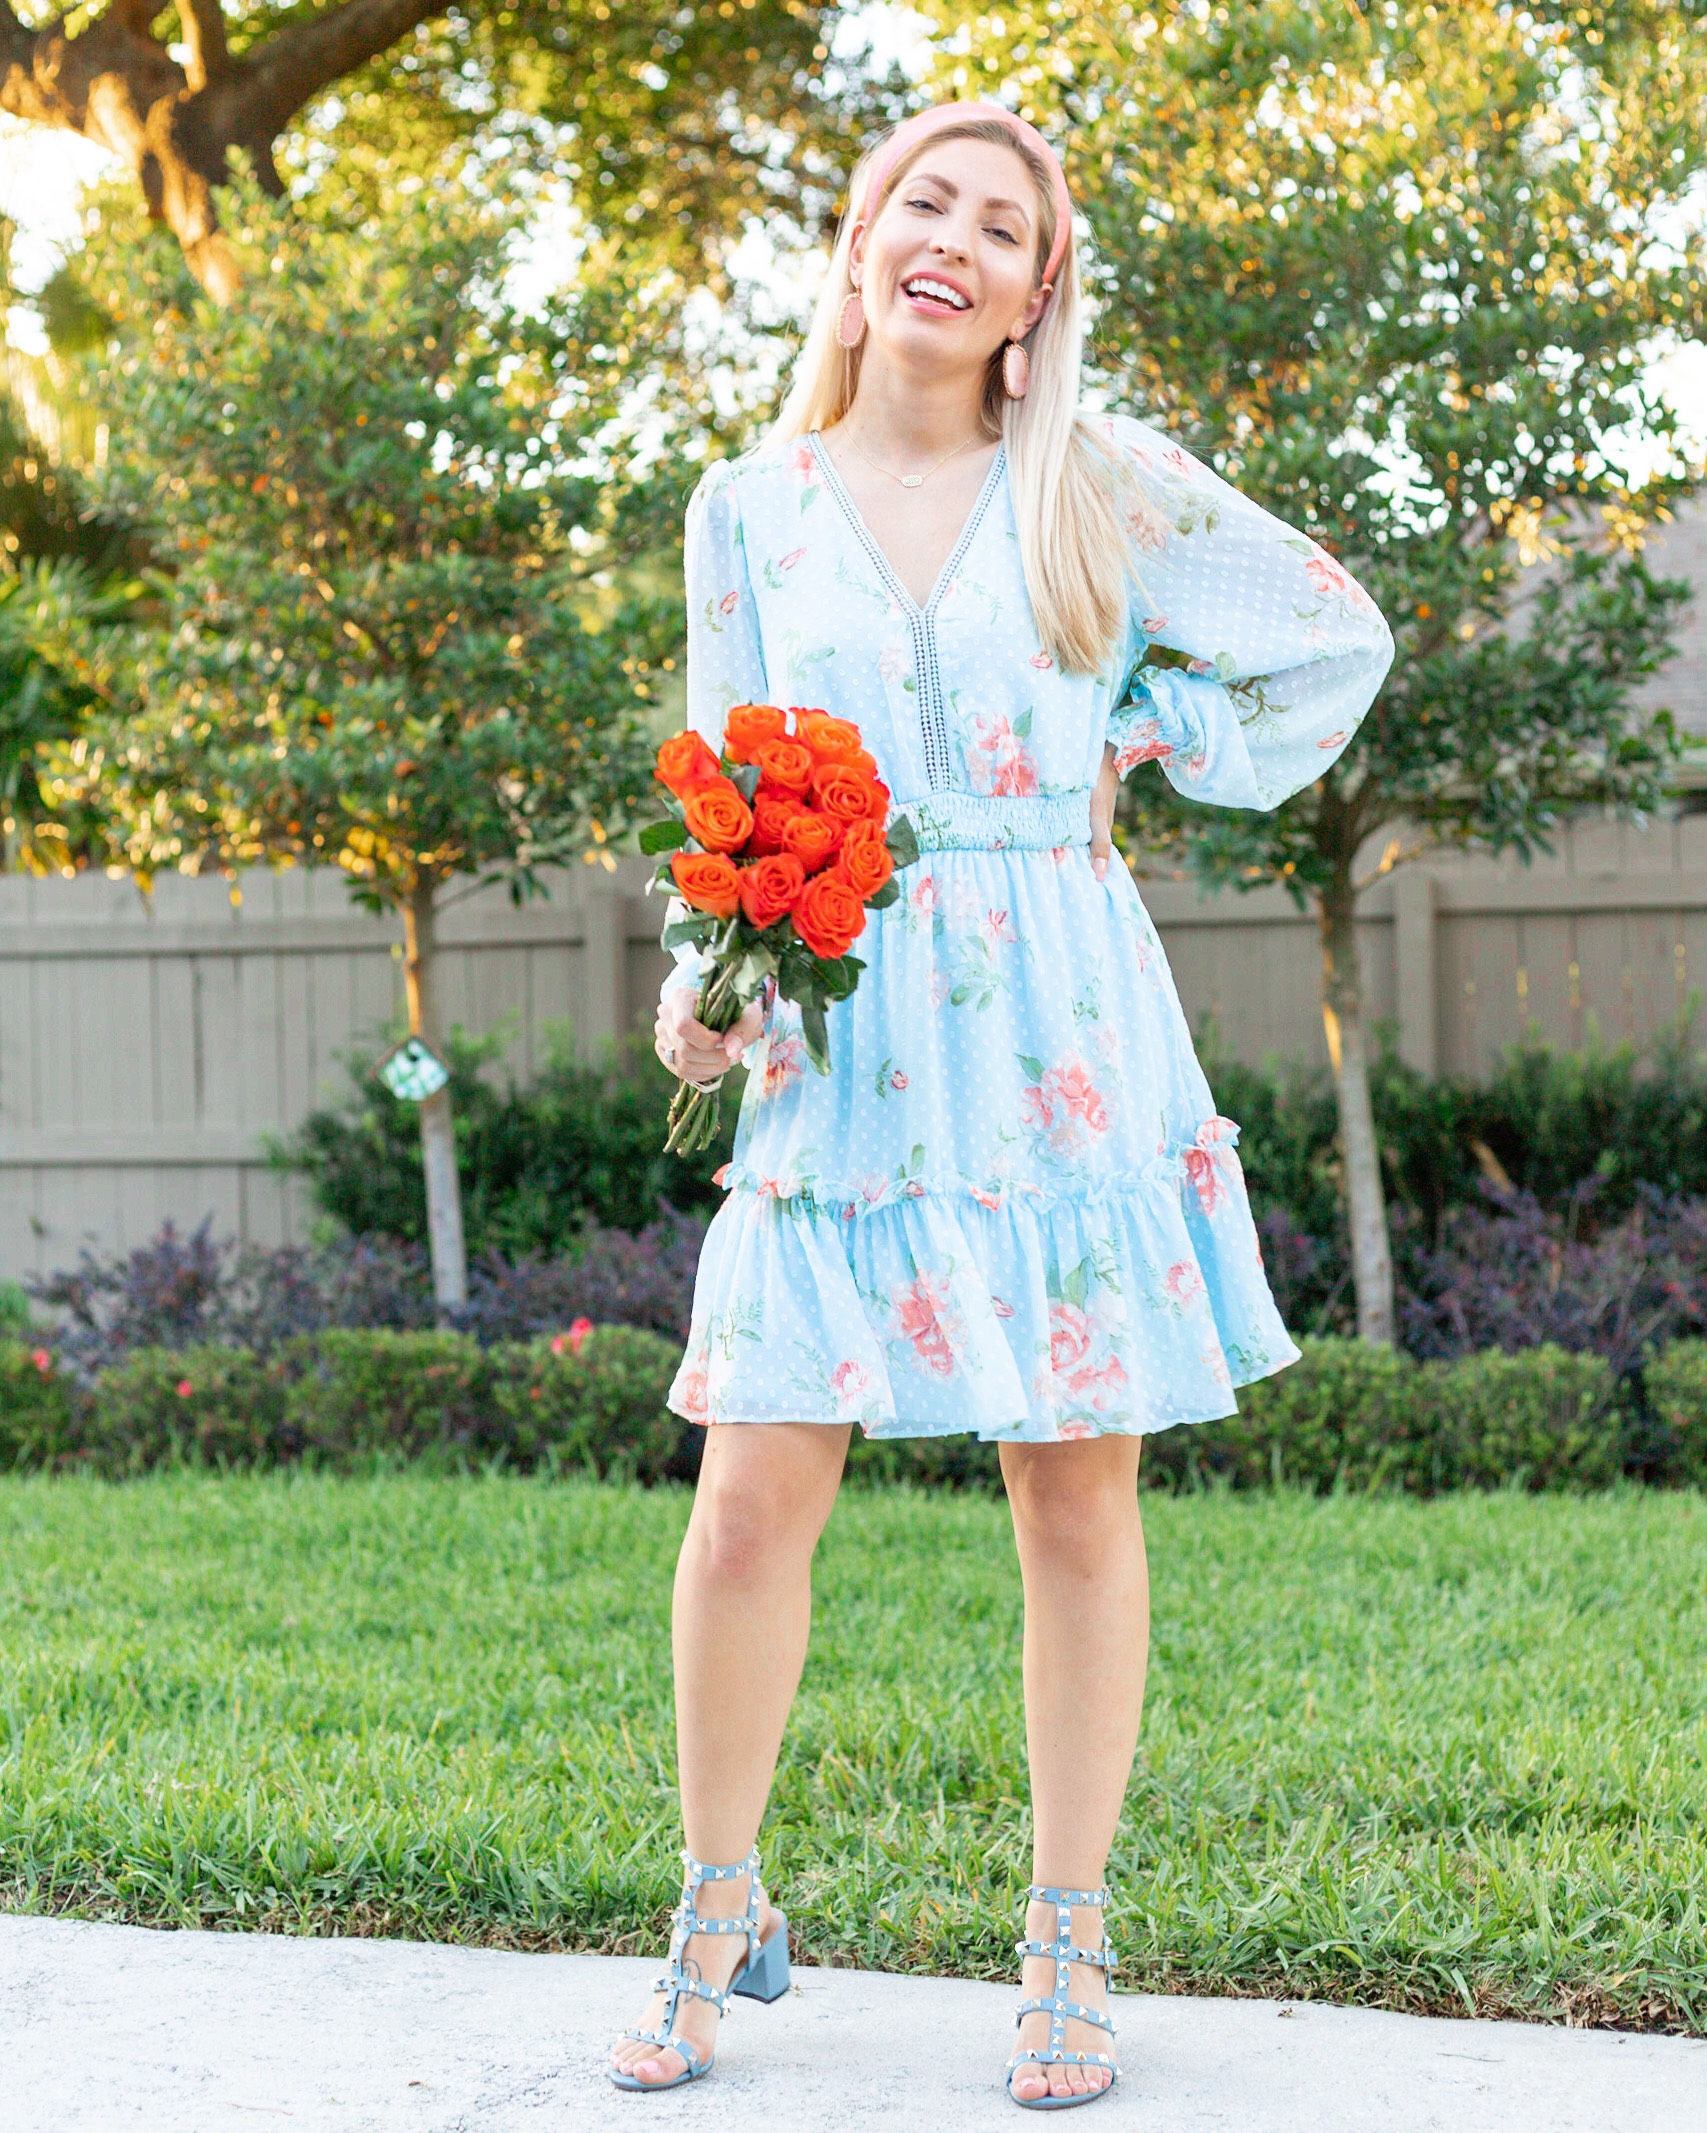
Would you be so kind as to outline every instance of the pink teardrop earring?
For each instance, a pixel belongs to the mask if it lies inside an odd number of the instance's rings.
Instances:
[[[1029,358],[1026,350],[1018,339],[1010,339],[1004,348],[1002,362],[1002,374],[1004,389],[1009,399],[1020,400],[1026,396],[1029,383]]]
[[[845,299],[838,314],[836,335],[839,345],[850,351],[859,346],[865,334],[865,320],[860,293],[856,286]]]

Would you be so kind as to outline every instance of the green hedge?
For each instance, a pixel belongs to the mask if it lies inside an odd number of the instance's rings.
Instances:
[[[91,1396],[79,1404],[76,1452],[99,1472],[119,1476],[179,1463],[244,1466],[277,1463],[290,1450],[283,1433],[285,1382],[280,1364],[234,1347],[190,1346],[179,1349],[143,1348],[97,1377]]]
[[[1664,1433],[1662,1455],[1677,1478],[1707,1489],[1707,1341],[1676,1342],[1645,1370],[1645,1386],[1649,1408]]]
[[[674,1342],[641,1328],[582,1325],[567,1335],[482,1349],[464,1335],[339,1330],[292,1340],[266,1359],[232,1348],[143,1349],[87,1387],[75,1383],[46,1348],[0,1339],[0,1467],[84,1466],[117,1477],[168,1464],[263,1465],[302,1459],[343,1470],[402,1460],[632,1476],[644,1482],[692,1478],[703,1436],[664,1404],[680,1351]],[[1639,1458],[1629,1399],[1601,1358],[1549,1348],[1418,1365],[1399,1352],[1333,1337],[1305,1342],[1301,1363],[1242,1392],[1236,1416],[1150,1437],[1142,1466],[1149,1485],[1393,1489],[1424,1495],[1457,1488],[1598,1489],[1636,1467],[1665,1482],[1707,1487],[1707,1342],[1679,1343],[1648,1365]],[[855,1434],[848,1464],[856,1480],[947,1487],[999,1486],[998,1449],[968,1437],[868,1442]]]
[[[1607,1485],[1623,1471],[1627,1426],[1615,1379],[1603,1358],[1545,1347],[1510,1356],[1494,1351],[1447,1363],[1417,1364],[1401,1352],[1343,1338],[1305,1341],[1300,1363],[1240,1391],[1237,1416],[1160,1433],[1145,1449],[1152,1477],[1184,1484],[1222,1478],[1239,1487],[1286,1482],[1315,1490],[1396,1488],[1423,1495],[1460,1487],[1584,1488]]]
[[[469,1336],[440,1331],[332,1330],[287,1341],[280,1352],[289,1379],[283,1411],[291,1439],[320,1463],[342,1468],[400,1459],[465,1464],[488,1447],[489,1374],[486,1356]]]
[[[51,1465],[68,1456],[75,1446],[78,1415],[73,1385],[57,1368],[50,1350],[27,1339],[0,1339],[0,1470]]]
[[[622,1475],[651,1483],[671,1478],[690,1479],[697,1466],[699,1432],[669,1410],[665,1400],[681,1354],[676,1344],[644,1329],[612,1324],[578,1339],[563,1334],[493,1350],[492,1419],[505,1451],[522,1466],[578,1469],[603,1477]]]

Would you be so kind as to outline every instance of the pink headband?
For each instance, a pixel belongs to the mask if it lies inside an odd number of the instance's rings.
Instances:
[[[1002,106],[982,101],[961,101],[934,106],[907,119],[898,128],[868,174],[857,217],[864,221],[870,206],[881,201],[884,184],[899,158],[923,139],[947,126],[971,120],[995,120],[1007,126],[1019,140],[1041,156],[1051,173],[1056,211],[1056,230],[1043,275],[1044,285],[1052,285],[1072,233],[1072,204],[1061,162],[1047,140],[1029,123]]]

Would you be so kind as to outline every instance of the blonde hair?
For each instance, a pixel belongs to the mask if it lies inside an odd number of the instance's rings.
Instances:
[[[1123,633],[1129,608],[1129,539],[1120,495],[1130,479],[1123,458],[1078,415],[1083,327],[1078,266],[1069,240],[1043,314],[1023,340],[1031,368],[1026,397],[1012,400],[1002,386],[1002,348],[991,353],[981,412],[987,436],[1004,440],[1024,576],[1040,641],[1066,673],[1094,673],[1106,666]],[[856,395],[865,342],[851,350],[841,347],[835,327],[851,288],[850,256],[856,213],[871,167],[888,142],[884,135],[863,155],[853,177],[825,285],[770,439],[777,443],[832,426],[846,414]],[[998,120],[969,119],[941,127],[897,161],[879,200],[864,204],[868,228],[923,149],[948,139],[969,138],[1009,148],[1024,162],[1033,182],[1039,216],[1034,279],[1040,279],[1056,233],[1053,177],[1034,151]]]

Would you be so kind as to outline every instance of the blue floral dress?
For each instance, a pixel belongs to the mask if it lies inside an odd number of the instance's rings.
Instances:
[[[1221,806],[1271,808],[1321,774],[1343,749],[1383,680],[1393,641],[1374,603],[1334,560],[1157,433],[1126,418],[1096,418],[1135,465],[1130,624],[1104,672],[1069,676],[1039,648],[1001,450],[924,607],[902,588],[816,436],[764,447],[707,471],[687,511],[689,722],[715,746],[728,708],[746,700],[818,706],[857,723],[922,847],[897,903],[867,919],[858,991],[829,1011],[830,1075],[809,1066],[794,1007],[779,1003],[752,1054],[725,1200],[704,1241],[688,1346],[670,1404],[697,1421],[855,1423],[879,1438],[947,1434],[1032,1442],[1151,1431],[1232,1413],[1233,1389],[1297,1359],[1265,1281],[1230,1122],[1216,1114],[1155,930],[1119,857],[1099,883],[1088,860],[1090,792],[1108,740],[1123,771],[1153,761],[1183,794]],[[1172,647],[1190,663],[1141,666],[1149,645]],[[697,982],[698,959],[684,952],[666,987]]]

